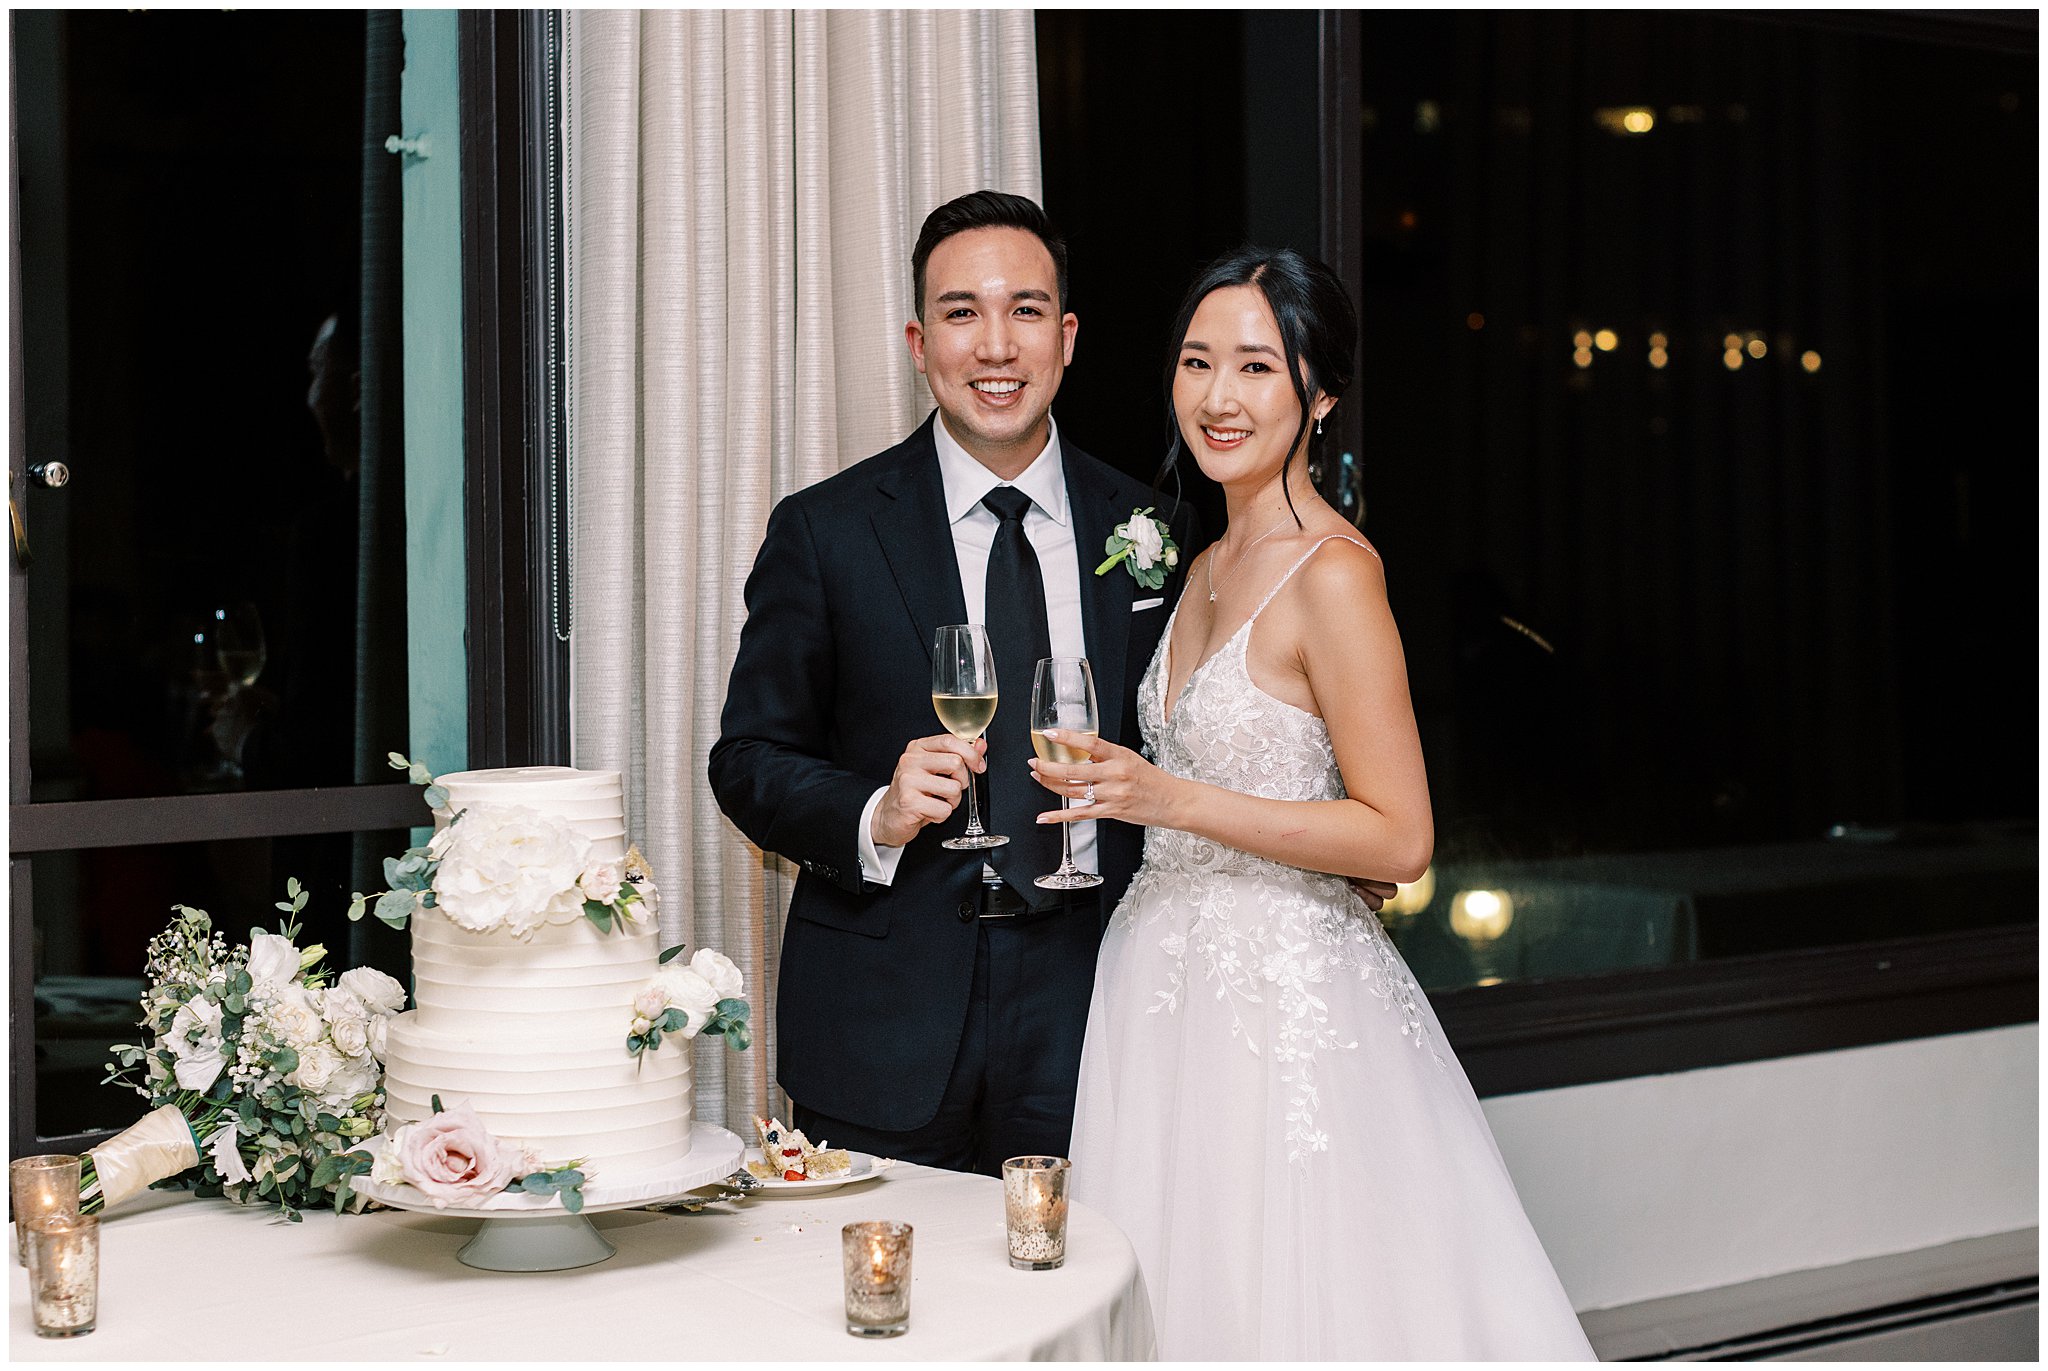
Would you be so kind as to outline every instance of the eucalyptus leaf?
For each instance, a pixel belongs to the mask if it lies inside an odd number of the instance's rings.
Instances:
[[[430,1096],[431,1109],[433,1113],[437,1114],[444,1111],[440,1096],[437,1093]]]
[[[600,932],[610,933],[612,925],[612,911],[610,907],[587,899],[583,906],[583,912]]]
[[[378,918],[394,928],[404,928],[418,902],[415,892],[403,890],[392,890],[384,893],[378,900],[375,912]]]
[[[668,1008],[655,1023],[661,1030],[672,1032],[683,1032],[688,1026],[688,1015],[678,1008]]]
[[[322,1132],[335,1133],[339,1131],[341,1123],[340,1119],[330,1113],[322,1111],[316,1115],[316,1125]]]
[[[393,751],[387,753],[387,761],[392,769],[401,770],[408,770],[412,764],[409,760],[398,752]]]
[[[677,945],[661,952],[658,956],[658,964],[666,964],[685,950],[686,945]]]
[[[368,904],[368,898],[362,892],[354,892],[347,913],[348,920],[359,921],[365,912]]]
[[[738,998],[726,998],[717,1002],[716,1009],[718,1015],[729,1020],[745,1021],[749,1018],[750,1006],[746,1000]]]
[[[580,1188],[571,1188],[560,1191],[560,1197],[565,1209],[572,1214],[580,1213],[583,1206],[583,1199]]]
[[[448,793],[445,788],[437,784],[428,786],[423,793],[423,797],[429,808],[437,810],[446,808],[448,801]]]
[[[434,778],[432,771],[424,762],[412,762],[408,770],[408,778],[411,783],[424,787],[433,784]]]
[[[296,1070],[299,1064],[299,1056],[295,1050],[287,1046],[277,1048],[273,1058],[273,1068],[281,1075],[287,1075]]]

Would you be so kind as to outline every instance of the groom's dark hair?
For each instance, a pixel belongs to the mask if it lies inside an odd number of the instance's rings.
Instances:
[[[912,254],[913,279],[916,317],[923,322],[927,263],[938,244],[959,233],[976,229],[1003,227],[1022,229],[1035,235],[1046,248],[1055,266],[1058,310],[1065,311],[1070,296],[1066,246],[1043,209],[1027,197],[986,189],[966,194],[939,206],[925,219]]]

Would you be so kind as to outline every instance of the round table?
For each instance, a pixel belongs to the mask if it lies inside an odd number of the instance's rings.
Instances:
[[[98,1330],[70,1340],[39,1339],[30,1324],[26,1273],[16,1267],[10,1287],[10,1353],[14,1360],[720,1360],[1150,1360],[1156,1351],[1149,1307],[1131,1246],[1114,1224],[1082,1205],[1071,1206],[1067,1265],[1054,1272],[1016,1272],[1007,1265],[1000,1181],[900,1163],[878,1178],[833,1190],[755,1197],[692,1214],[619,1211],[592,1220],[619,1253],[599,1265],[547,1274],[476,1271],[454,1256],[475,1232],[476,1220],[390,1210],[352,1216],[311,1211],[299,1225],[282,1222],[272,1212],[177,1194],[146,1194],[104,1218]],[[863,1219],[894,1219],[915,1226],[910,1329],[902,1337],[864,1341],[844,1332],[839,1227]]]

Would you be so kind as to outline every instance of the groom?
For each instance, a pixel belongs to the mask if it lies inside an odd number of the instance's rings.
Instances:
[[[1098,936],[1138,864],[1142,832],[1116,821],[1074,825],[1076,863],[1104,877],[1097,889],[1059,894],[1032,884],[1059,865],[1059,827],[1034,822],[1059,802],[1031,778],[1027,712],[1038,657],[1087,656],[1099,696],[1102,737],[1139,747],[1135,693],[1181,585],[1175,570],[1160,589],[1142,589],[1124,563],[1097,575],[1112,528],[1153,505],[1181,547],[1192,542],[1192,513],[1063,442],[1049,412],[1075,344],[1064,247],[1041,208],[1023,197],[982,190],[942,205],[926,219],[911,258],[917,312],[904,334],[938,411],[899,444],[779,503],[744,591],[748,613],[708,774],[721,808],[750,840],[801,865],[783,944],[777,1001],[778,1081],[793,1099],[793,1123],[815,1140],[946,1168],[996,1173],[1006,1156],[1067,1151]],[[988,625],[1001,701],[984,740],[970,745],[939,731],[931,703],[933,630],[972,621]],[[983,787],[984,826],[1012,841],[989,851],[950,851],[939,843],[964,828],[961,802],[969,779]]]

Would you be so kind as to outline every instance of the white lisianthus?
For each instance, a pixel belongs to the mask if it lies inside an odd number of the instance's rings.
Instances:
[[[222,1125],[209,1142],[209,1155],[214,1166],[225,1182],[231,1184],[246,1182],[253,1179],[239,1152],[237,1125],[231,1120]]]
[[[664,992],[669,1006],[683,1011],[688,1019],[683,1034],[694,1037],[713,1017],[720,997],[710,982],[692,968],[671,963],[658,973],[656,980]]]
[[[357,967],[342,973],[337,982],[337,988],[348,993],[375,1014],[389,1014],[403,1010],[407,993],[400,983],[385,973],[370,967]]]
[[[437,835],[429,851],[441,860],[433,881],[437,907],[458,925],[476,931],[504,928],[525,937],[544,924],[565,923],[582,916],[583,896],[578,882],[588,863],[589,841],[565,825],[519,806],[482,806],[469,809],[460,820]]]
[[[690,969],[709,984],[719,1000],[744,998],[745,982],[743,974],[733,962],[722,954],[709,948],[701,948],[691,958]]]
[[[1162,559],[1165,567],[1170,570],[1177,567],[1179,559],[1179,550],[1177,546],[1165,548]]]
[[[175,1076],[180,1089],[205,1091],[212,1086],[225,1066],[222,1050],[222,1011],[219,1005],[203,998],[195,998],[181,1007],[173,1018],[167,1045],[176,1057]]]
[[[1161,557],[1163,550],[1163,538],[1158,524],[1148,516],[1136,515],[1116,530],[1117,536],[1124,538],[1131,544],[1131,558],[1140,570],[1150,569]]]
[[[374,1151],[372,1168],[368,1175],[373,1183],[386,1186],[397,1186],[406,1183],[400,1156],[405,1138],[414,1125],[409,1123],[399,1127]]]
[[[585,899],[606,905],[611,904],[619,895],[623,879],[620,864],[612,862],[594,862],[583,871],[578,882],[582,894]]]
[[[278,935],[258,932],[251,934],[249,959],[246,968],[256,989],[273,988],[290,982],[301,969],[300,953],[290,940]]]
[[[652,1023],[647,1016],[636,1013],[630,1024],[629,1032],[636,1036],[643,1036],[651,1031]]]
[[[351,1101],[375,1088],[380,1072],[377,1061],[368,1055],[340,1057],[338,1066],[320,1094],[324,1103],[330,1105],[330,1111],[339,1114],[351,1107]]]
[[[636,997],[633,1007],[638,1018],[650,1021],[659,1016],[667,1006],[666,994],[660,984],[651,984]]]

